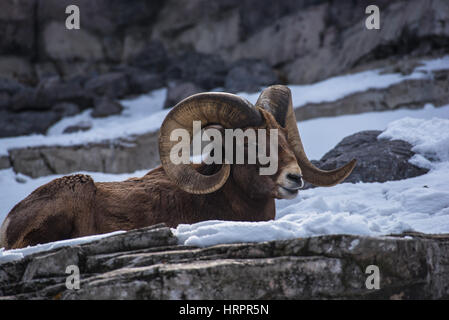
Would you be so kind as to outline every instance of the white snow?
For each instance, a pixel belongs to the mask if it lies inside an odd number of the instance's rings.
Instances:
[[[301,137],[306,153],[310,159],[320,159],[325,153],[331,149],[345,137],[360,131],[367,130],[385,130],[390,122],[406,117],[429,119],[434,117],[443,118],[449,118],[449,105],[435,108],[432,104],[427,104],[424,108],[412,110],[410,109],[400,109],[392,111],[373,112],[351,115],[346,115],[335,117],[318,118],[305,121],[298,122],[298,126]],[[413,136],[416,133],[410,132]],[[407,131],[403,134],[407,135]]]
[[[152,91],[148,94],[144,94],[132,99],[120,100],[124,108],[121,114],[102,118],[92,118],[90,115],[91,109],[87,110],[80,114],[70,117],[66,117],[49,128],[47,135],[52,136],[62,135],[64,129],[70,125],[83,121],[91,124],[93,131],[100,129],[113,132],[120,137],[120,134],[129,134],[130,124],[140,123],[141,118],[146,118],[154,116],[157,114],[163,115],[162,120],[158,121],[161,117],[149,118],[147,123],[143,126],[132,129],[133,134],[143,133],[157,129],[168,111],[163,109],[163,105],[165,100],[167,90],[165,88]],[[126,130],[117,133],[117,129]],[[142,132],[133,130],[143,130]]]
[[[415,146],[411,150],[419,154],[419,159],[422,160],[432,159],[440,161],[449,161],[449,135],[448,124],[449,120],[440,118],[433,118],[428,121],[424,121],[423,120],[407,117],[388,124],[387,128],[379,137],[379,139],[387,138],[388,139],[393,139],[393,138],[407,141]],[[449,110],[445,117],[449,118]],[[424,166],[427,167],[428,162],[425,162]]]
[[[49,129],[48,135],[37,134],[24,136],[5,138],[0,138],[0,155],[6,155],[10,149],[38,146],[66,146],[100,142],[120,138],[124,138],[158,130],[162,122],[169,110],[162,110],[166,89],[160,89],[134,99],[121,101],[125,108],[122,114],[101,119],[97,119],[90,117],[91,110],[86,110],[81,114],[70,117],[64,118]],[[70,125],[73,125],[82,121],[93,124],[92,130],[67,134],[62,134],[63,129]]]
[[[122,114],[108,117],[103,119],[95,119],[90,116],[90,109],[72,117],[64,118],[49,129],[47,135],[38,134],[0,139],[0,155],[6,155],[10,149],[38,146],[48,146],[53,145],[64,146],[100,142],[117,138],[122,138],[154,131],[158,129],[169,110],[162,109],[166,94],[166,89],[159,89],[137,98],[121,101],[125,108]],[[422,61],[423,65],[418,67],[410,74],[405,76],[400,74],[383,74],[381,69],[334,77],[309,85],[290,85],[294,106],[299,107],[309,103],[316,103],[334,101],[353,93],[371,89],[385,88],[408,79],[418,79],[432,76],[430,70],[449,69],[449,55],[438,59]],[[61,134],[67,126],[76,124],[80,122],[91,123],[93,128],[87,131],[68,134]],[[237,94],[255,104],[260,92],[252,94],[242,93]]]
[[[421,66],[420,69],[408,75],[404,75],[393,73],[382,73],[381,69],[365,71],[357,73],[334,77],[315,83],[307,85],[288,85],[292,93],[292,100],[294,108],[303,106],[309,103],[318,103],[335,101],[351,94],[368,90],[369,89],[379,89],[386,88],[394,84],[407,80],[427,78],[431,76],[425,66]],[[253,103],[256,102],[260,92],[251,94],[240,93],[238,94]],[[449,68],[449,56],[445,61],[446,68]],[[433,66],[432,64],[429,69]]]

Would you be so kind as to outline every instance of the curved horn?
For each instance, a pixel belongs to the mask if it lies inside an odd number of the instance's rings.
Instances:
[[[188,131],[192,140],[193,133],[193,121],[201,121],[201,128],[211,124],[219,124],[226,128],[241,128],[251,126],[258,126],[263,125],[264,121],[259,112],[253,105],[244,99],[232,94],[224,93],[200,93],[191,96],[178,103],[168,114],[162,123],[159,135],[159,150],[161,163],[167,175],[182,189],[187,192],[195,194],[205,194],[213,192],[221,188],[229,176],[230,172],[230,164],[223,164],[220,170],[212,175],[204,175],[198,172],[189,164],[174,164],[170,159],[170,152],[174,146],[179,141],[170,141],[171,132],[176,129],[184,129]]]
[[[299,133],[293,108],[291,92],[288,87],[281,85],[277,85],[269,87],[262,92],[256,103],[256,107],[260,107],[272,113],[278,123],[286,129],[289,143],[293,150],[303,174],[305,180],[317,186],[332,186],[341,182],[351,173],[355,166],[356,160],[354,159],[342,167],[329,171],[322,170],[314,166],[309,160],[305,152]]]

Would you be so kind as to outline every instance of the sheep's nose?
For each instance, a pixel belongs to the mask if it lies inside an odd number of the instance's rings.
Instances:
[[[287,173],[287,178],[292,181],[299,185],[299,188],[302,188],[304,186],[304,182],[301,175],[297,174],[289,173],[288,175]]]

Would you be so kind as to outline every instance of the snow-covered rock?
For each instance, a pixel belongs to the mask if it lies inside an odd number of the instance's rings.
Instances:
[[[21,260],[0,264],[0,298],[7,299],[220,299],[365,299],[369,298],[386,299],[440,299],[449,297],[449,264],[449,239],[448,235],[432,236],[413,233],[386,237],[335,235],[256,243],[245,243],[221,245],[203,249],[178,245],[169,228],[160,225],[153,228],[141,229],[103,238],[90,243],[55,249],[51,251],[36,253]],[[79,267],[80,274],[79,289],[75,290],[66,287],[68,265]],[[379,288],[374,290],[367,287],[369,265],[379,267]]]

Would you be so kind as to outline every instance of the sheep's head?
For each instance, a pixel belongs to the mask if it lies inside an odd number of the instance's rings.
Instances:
[[[355,165],[355,159],[342,167],[331,171],[326,171],[316,168],[308,159],[305,153],[298,130],[292,104],[291,93],[288,87],[277,85],[265,89],[254,106],[244,99],[232,94],[224,93],[205,93],[197,94],[185,99],[176,105],[168,114],[161,127],[159,139],[159,148],[161,163],[168,176],[184,191],[195,194],[205,194],[213,192],[221,188],[226,182],[232,172],[233,178],[246,191],[255,196],[265,196],[269,195],[276,198],[292,198],[303,185],[303,179],[317,186],[332,186],[341,182],[350,174]],[[207,128],[211,126],[224,130],[229,129],[256,130],[265,129],[265,135],[257,136],[257,146],[264,140],[267,153],[273,152],[270,137],[276,134],[276,170],[269,175],[260,175],[260,169],[265,166],[257,159],[256,163],[233,164],[235,159],[228,159],[216,170],[206,173],[197,171],[196,167],[186,163],[174,164],[170,156],[172,149],[178,142],[171,139],[171,133],[177,129],[183,129],[193,138],[193,121],[201,121],[201,128]],[[249,142],[244,142],[244,153],[248,153]]]

